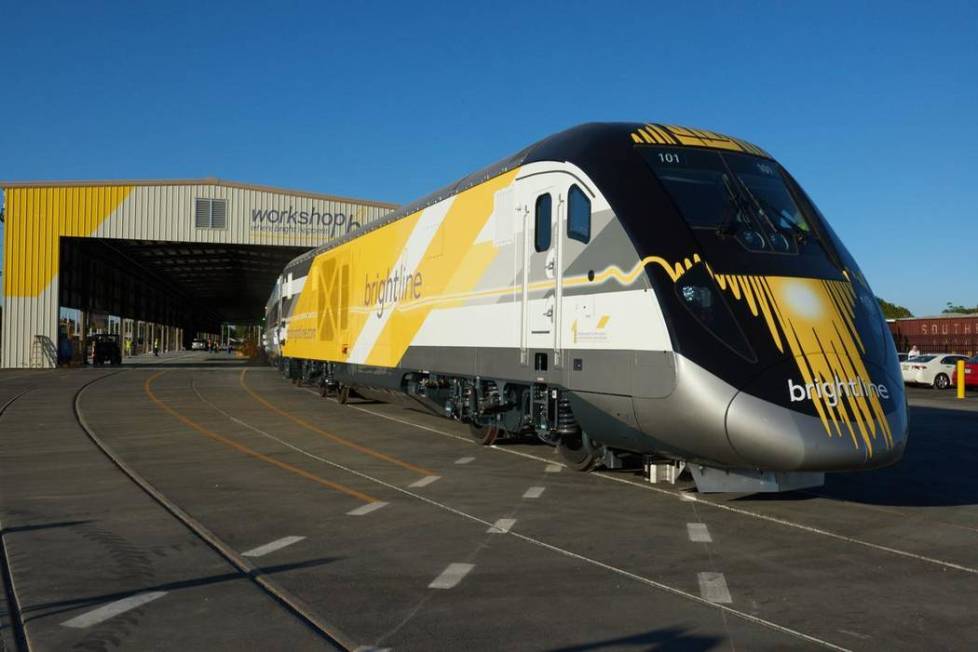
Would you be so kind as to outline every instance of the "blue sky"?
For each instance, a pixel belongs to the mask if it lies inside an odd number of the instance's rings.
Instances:
[[[860,263],[877,294],[921,314],[938,313],[946,301],[976,305],[978,296],[978,3],[827,2],[739,3],[495,2],[491,3],[165,2],[26,3],[0,0],[4,81],[0,115],[0,179],[182,178],[208,176],[397,202],[409,201],[562,128],[592,120],[648,120],[692,125],[741,136],[771,151],[806,187]]]

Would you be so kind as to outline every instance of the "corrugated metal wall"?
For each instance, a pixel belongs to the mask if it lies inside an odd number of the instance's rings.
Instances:
[[[5,186],[4,293],[3,333],[0,367],[51,366],[48,347],[57,345],[59,242],[61,236],[280,246],[316,246],[345,234],[352,222],[364,226],[391,211],[390,205],[231,184],[186,182],[166,184],[16,185]],[[219,229],[195,227],[194,216],[195,199],[222,199],[227,201],[227,228]]]

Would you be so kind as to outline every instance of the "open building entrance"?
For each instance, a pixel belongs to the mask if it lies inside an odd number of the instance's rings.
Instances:
[[[92,334],[113,333],[118,335],[120,347],[131,355],[150,353],[157,344],[161,351],[190,350],[195,338],[226,346],[233,332],[247,331],[247,326],[258,324],[263,316],[265,303],[279,274],[287,262],[309,248],[303,247],[208,243],[186,243],[164,241],[60,237],[59,301],[59,339],[56,352],[48,351],[42,355],[56,355],[61,362],[84,360]],[[230,323],[239,328],[232,332]]]

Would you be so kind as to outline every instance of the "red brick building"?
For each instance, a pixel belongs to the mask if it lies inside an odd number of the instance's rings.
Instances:
[[[978,315],[947,314],[939,316],[888,320],[888,324],[898,351],[904,352],[916,345],[922,353],[935,352],[946,352],[973,355],[978,354]]]

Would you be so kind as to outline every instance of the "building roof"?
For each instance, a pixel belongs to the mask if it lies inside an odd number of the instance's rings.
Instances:
[[[194,179],[161,179],[141,180],[127,179],[105,180],[43,180],[21,181],[0,181],[0,188],[6,189],[21,188],[82,187],[103,186],[107,187],[118,186],[169,186],[192,185],[211,185],[250,190],[283,194],[337,202],[353,203],[370,206],[393,209],[398,208],[397,204],[332,195],[257,184],[244,183],[211,177]]]
[[[978,313],[943,313],[938,315],[928,316],[893,318],[886,321],[908,321],[931,320],[939,319],[962,318],[978,318]]]

